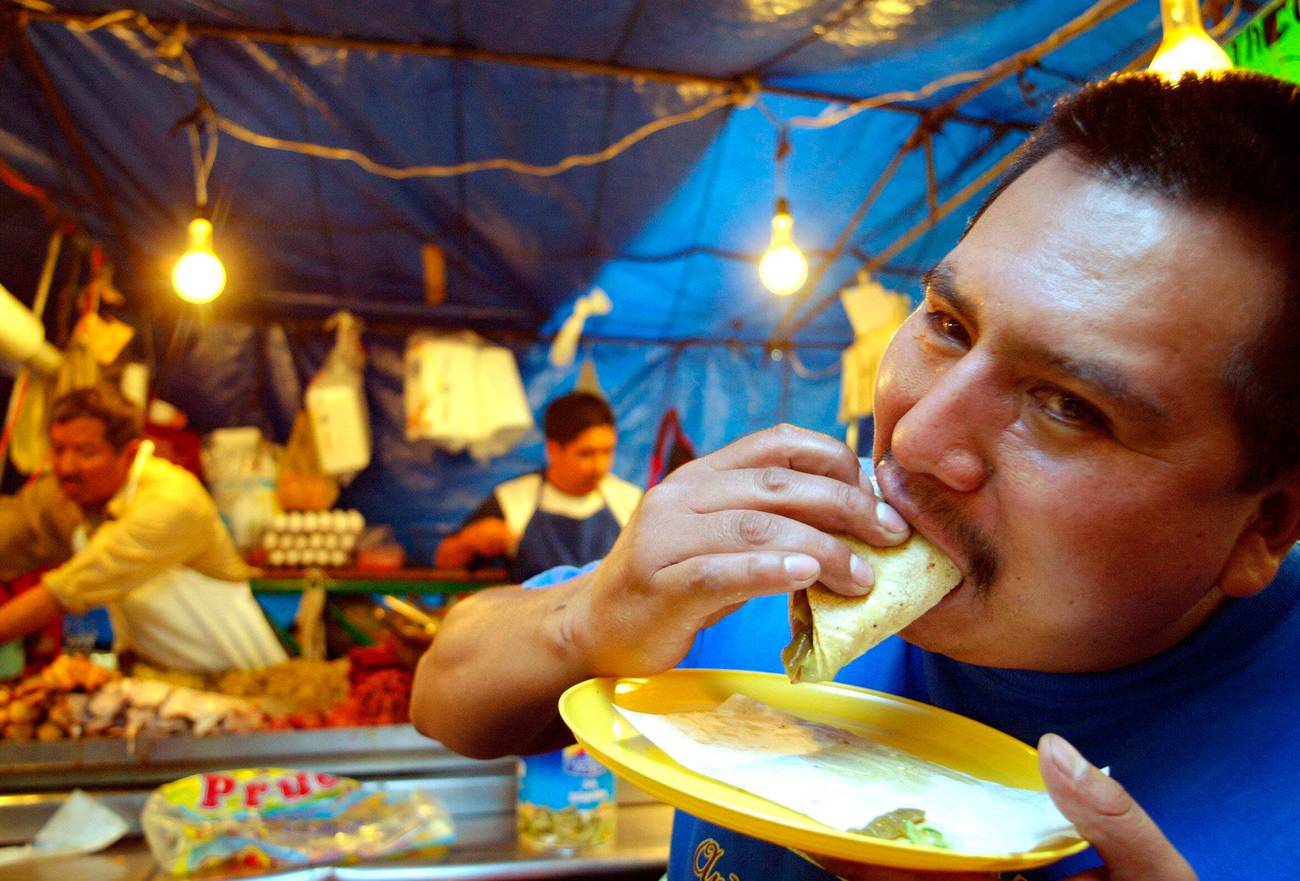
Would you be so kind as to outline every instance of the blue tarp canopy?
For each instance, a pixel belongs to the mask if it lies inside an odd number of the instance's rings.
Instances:
[[[343,498],[396,525],[418,558],[495,482],[540,462],[539,437],[485,469],[464,458],[414,449],[402,440],[401,359],[404,334],[421,326],[467,327],[515,347],[533,406],[572,386],[578,370],[547,366],[546,344],[577,298],[596,284],[609,293],[614,310],[587,322],[585,347],[621,419],[620,474],[644,481],[652,429],[667,406],[678,406],[697,445],[708,450],[780,418],[835,432],[838,351],[853,335],[834,295],[868,263],[885,285],[916,296],[919,276],[951,246],[985,189],[980,178],[1013,150],[1059,95],[1140,61],[1160,40],[1157,0],[698,0],[688,3],[479,0],[366,4],[292,0],[146,0],[136,3],[0,0],[0,169],[44,191],[45,199],[106,248],[164,395],[189,411],[198,429],[253,422],[283,441],[302,388],[329,346],[318,321],[343,306],[368,319],[368,391],[375,422],[376,460]],[[195,207],[195,176],[187,127],[196,112],[218,148],[205,186],[230,285],[202,326],[178,306],[166,279]],[[29,197],[0,186],[0,283],[31,301],[48,222]],[[815,283],[794,298],[774,298],[758,282],[755,262],[767,245],[778,183],[791,204],[796,240],[810,255]],[[396,169],[507,159],[542,167],[579,157],[569,170],[543,176],[498,167],[445,176],[383,176],[347,159],[301,153],[306,143]],[[445,302],[428,304],[421,247],[435,244],[447,262]],[[903,157],[867,210],[858,209],[901,151]],[[775,158],[782,131],[791,147],[779,182]],[[853,102],[874,98],[871,108],[843,114]],[[58,340],[58,303],[46,321]],[[963,71],[944,88],[922,88]],[[944,204],[970,186],[970,200]]]

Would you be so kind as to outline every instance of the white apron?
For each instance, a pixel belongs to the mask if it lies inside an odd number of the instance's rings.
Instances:
[[[115,649],[131,648],[146,662],[170,669],[202,673],[261,668],[287,660],[287,656],[253,596],[248,583],[218,580],[183,566],[176,566],[131,590],[124,599],[107,606],[114,633]],[[150,452],[142,448],[122,493],[128,505],[134,495],[140,465]],[[79,524],[72,537],[74,551],[79,552],[89,540],[85,526]]]

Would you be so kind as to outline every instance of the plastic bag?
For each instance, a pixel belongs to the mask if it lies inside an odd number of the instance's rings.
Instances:
[[[310,418],[321,470],[345,485],[371,461],[371,435],[363,379],[365,359],[361,343],[362,322],[349,312],[341,311],[331,316],[324,327],[337,329],[335,344],[322,367],[311,380],[305,395],[305,406]]]
[[[277,487],[277,499],[284,510],[310,510],[317,511],[329,509],[339,497],[339,486],[336,479],[324,473],[320,465],[310,419],[305,410],[299,412],[295,418],[288,443],[281,458]]]
[[[404,358],[405,384],[406,437],[408,441],[428,440],[450,453],[468,452],[480,462],[508,453],[535,425],[514,355],[508,348],[490,345],[470,332],[451,334],[415,333],[408,341]]]
[[[42,466],[50,454],[47,419],[52,397],[53,380],[29,373],[26,388],[22,392],[22,402],[12,432],[9,451],[10,460],[18,471],[24,474],[30,474]]]
[[[258,427],[219,428],[205,437],[200,455],[204,480],[239,549],[247,549],[253,546],[276,512],[277,465],[275,447],[262,436]]]
[[[444,805],[421,790],[389,791],[351,779],[322,773],[276,768],[259,768],[197,774],[159,787],[149,796],[141,814],[141,824],[153,856],[164,869],[179,875],[224,868],[265,869],[270,867],[332,863],[346,858],[369,859],[446,844],[454,840],[454,828]]]

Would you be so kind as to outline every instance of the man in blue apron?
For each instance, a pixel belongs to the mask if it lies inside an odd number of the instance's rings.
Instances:
[[[458,532],[444,539],[437,552],[436,566],[447,569],[475,568],[491,562],[505,563],[515,583],[557,565],[579,565],[605,556],[641,499],[640,489],[610,473],[617,439],[613,411],[601,397],[578,391],[556,399],[548,407],[544,417],[546,469],[505,481],[468,517]]]

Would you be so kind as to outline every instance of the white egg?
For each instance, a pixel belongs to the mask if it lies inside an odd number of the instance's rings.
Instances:
[[[269,530],[263,533],[262,540],[262,546],[268,550],[276,549],[280,543],[280,537],[277,532]]]
[[[281,567],[285,565],[285,551],[278,549],[270,551],[268,555],[268,562],[271,567]]]
[[[341,548],[341,537],[339,533],[335,532],[322,533],[322,545],[325,549],[334,550]]]
[[[298,532],[302,530],[303,524],[303,512],[299,511],[290,511],[287,515],[286,527],[289,532]]]
[[[315,511],[307,511],[303,513],[302,523],[304,531],[309,532],[315,531],[319,528],[320,522],[320,514]]]
[[[286,567],[298,567],[302,562],[302,551],[296,548],[290,548],[284,552],[284,559]]]

